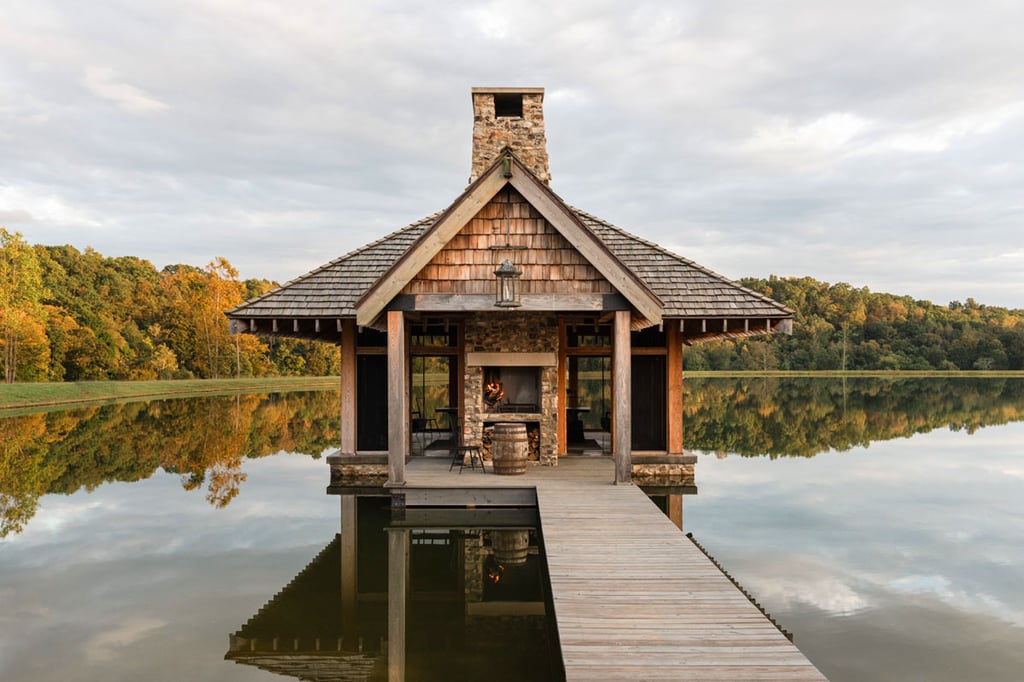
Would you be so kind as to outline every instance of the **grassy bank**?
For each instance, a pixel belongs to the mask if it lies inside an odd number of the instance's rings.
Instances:
[[[339,385],[339,377],[278,377],[270,378],[146,381],[122,381],[0,384],[0,415],[10,415],[14,412],[40,411],[71,406],[174,397],[228,394],[336,389]]]
[[[205,380],[125,381],[0,384],[0,416],[10,416],[14,414],[65,408],[72,406],[174,397],[310,390],[332,390],[339,386],[339,377],[278,377]],[[950,372],[928,371],[762,371],[734,372],[690,371],[684,374],[688,378],[773,377],[852,378],[920,378],[935,377],[958,378],[1024,378],[1023,371],[958,371]]]

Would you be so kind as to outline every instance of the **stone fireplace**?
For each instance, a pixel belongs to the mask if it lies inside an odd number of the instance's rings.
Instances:
[[[556,316],[502,311],[479,313],[467,318],[465,329],[464,419],[462,437],[467,442],[483,442],[485,428],[501,422],[526,423],[528,430],[538,430],[537,449],[540,462],[547,465],[557,464],[557,368],[558,324]]]

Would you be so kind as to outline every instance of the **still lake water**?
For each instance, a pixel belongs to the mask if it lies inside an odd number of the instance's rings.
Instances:
[[[686,449],[700,453],[695,479],[700,493],[684,497],[684,525],[794,637],[797,644],[831,680],[1017,680],[1024,672],[1024,380],[694,380],[686,380]],[[236,633],[261,626],[259,611],[279,594],[278,607],[319,569],[332,573],[331,548],[341,527],[339,498],[323,494],[329,477],[321,455],[338,442],[336,393],[324,392],[143,402],[0,419],[0,680],[228,680],[283,679],[254,665],[225,660]],[[430,591],[417,576],[450,561],[469,544],[490,545],[495,529],[411,530],[412,591]],[[543,588],[534,595],[539,559],[531,558],[532,578],[519,577],[519,597],[498,596],[500,604],[521,600],[523,612],[543,611]],[[467,671],[446,675],[433,660],[434,669],[410,671],[409,679],[473,679]],[[387,584],[387,569],[372,562],[359,568],[362,580]],[[365,637],[364,651],[371,659],[380,638]],[[365,597],[386,601],[386,586]],[[550,644],[540,632],[531,652]],[[450,623],[436,630],[453,634],[461,625]],[[410,641],[418,615],[410,605]],[[375,552],[359,545],[366,562]]]

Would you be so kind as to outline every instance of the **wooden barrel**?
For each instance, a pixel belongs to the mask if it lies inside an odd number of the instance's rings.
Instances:
[[[505,566],[526,564],[530,543],[529,530],[496,530],[491,531],[491,543],[494,557],[497,562]]]
[[[520,475],[525,473],[528,453],[528,446],[526,425],[521,423],[496,423],[494,427],[492,443],[492,460],[494,473],[504,475]]]

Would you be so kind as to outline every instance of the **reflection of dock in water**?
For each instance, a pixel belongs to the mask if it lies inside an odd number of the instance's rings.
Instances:
[[[227,658],[307,680],[414,680],[445,673],[448,679],[558,679],[583,680],[639,679],[822,680],[823,676],[766,615],[682,532],[684,494],[697,492],[692,480],[648,480],[645,486],[610,484],[613,461],[598,457],[563,458],[558,467],[529,467],[523,476],[449,472],[448,459],[421,457],[409,461],[406,485],[398,488],[332,487],[341,500],[342,533],[298,577],[233,636]]]
[[[437,504],[514,505],[513,499],[531,499],[538,509],[547,560],[552,602],[567,680],[625,679],[822,680],[823,676],[783,633],[680,531],[683,520],[682,493],[697,492],[692,481],[650,480],[643,486],[611,484],[613,463],[609,458],[562,458],[558,467],[531,467],[524,476],[452,475],[438,462],[423,458],[410,460],[405,487],[391,491],[404,496],[407,507]],[[667,516],[647,497],[664,496]]]
[[[283,589],[231,637],[226,659],[304,680],[345,680],[444,679],[544,680],[562,678],[561,665],[537,529],[536,508],[410,510],[407,514],[391,512],[388,496],[374,496],[342,496],[342,531]]]

